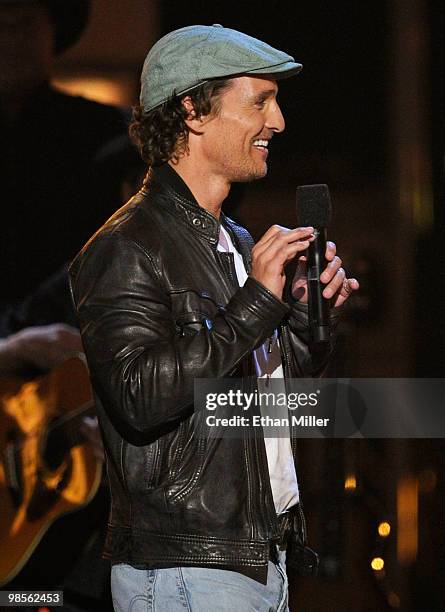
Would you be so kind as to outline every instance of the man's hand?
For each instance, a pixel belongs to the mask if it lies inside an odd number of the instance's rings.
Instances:
[[[293,229],[289,229],[278,225],[272,225],[252,249],[252,269],[251,276],[263,285],[277,297],[281,300],[286,278],[284,271],[285,265],[295,257],[298,253],[307,249],[310,243],[314,238],[313,233],[314,227],[305,227]]]
[[[19,374],[25,368],[37,368],[41,370],[49,370],[69,356],[84,351],[78,330],[70,326],[60,323],[26,328],[0,341],[0,376]]]
[[[335,243],[328,241],[326,251],[326,259],[329,262],[320,277],[320,281],[326,285],[323,291],[323,296],[328,299],[333,298],[333,307],[339,307],[346,301],[352,292],[359,289],[359,282],[354,278],[346,278],[345,270],[342,267],[342,261],[336,254],[336,247]],[[306,257],[301,255],[292,285],[292,294],[295,299],[303,303],[307,303],[308,299],[307,282]]]

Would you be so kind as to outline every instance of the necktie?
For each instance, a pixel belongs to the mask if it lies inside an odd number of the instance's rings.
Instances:
[[[219,236],[219,246],[220,246],[225,250],[223,251],[229,252],[229,245],[226,238],[221,226]]]

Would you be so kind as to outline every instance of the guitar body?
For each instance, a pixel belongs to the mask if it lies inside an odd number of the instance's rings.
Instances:
[[[79,431],[82,418],[93,409],[92,396],[88,372],[84,361],[74,356],[44,377],[30,381],[12,380],[0,381],[0,540],[1,544],[0,567],[0,586],[10,581],[22,568],[53,521],[59,517],[85,506],[95,495],[101,479],[102,463],[91,443],[85,441]]]

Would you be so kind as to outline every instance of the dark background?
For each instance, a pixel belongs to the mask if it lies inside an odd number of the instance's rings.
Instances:
[[[336,241],[347,270],[361,281],[361,292],[348,306],[340,330],[339,347],[331,374],[346,377],[442,377],[445,345],[443,283],[445,260],[443,251],[445,134],[443,84],[445,10],[441,1],[393,0],[323,2],[319,0],[252,2],[224,2],[116,0],[94,0],[91,25],[83,40],[59,62],[58,78],[103,74],[127,86],[122,100],[129,105],[137,100],[137,80],[145,52],[160,35],[183,25],[219,23],[246,32],[290,53],[305,66],[300,76],[280,83],[279,99],[287,125],[285,133],[271,143],[269,176],[262,182],[235,187],[228,206],[232,216],[245,224],[257,239],[273,223],[295,225],[295,187],[300,184],[329,183],[335,214],[329,236]],[[353,440],[300,443],[299,477],[308,517],[311,543],[323,556],[319,578],[299,579],[291,575],[291,610],[311,612],[335,609],[359,612],[395,609],[439,611],[445,608],[445,538],[442,519],[445,515],[444,446],[441,440]],[[415,544],[407,558],[398,550],[404,538],[411,536]],[[388,538],[379,537],[376,526],[385,519],[392,527]],[[375,572],[370,566],[373,557],[383,557],[385,568]]]

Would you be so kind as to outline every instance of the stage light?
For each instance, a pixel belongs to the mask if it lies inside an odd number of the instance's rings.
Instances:
[[[389,536],[391,529],[391,525],[387,522],[381,522],[378,526],[378,532],[381,537],[385,537]]]
[[[411,474],[406,474],[399,479],[397,487],[397,558],[399,563],[404,566],[411,564],[416,560],[418,549],[418,480],[416,476]]]
[[[371,562],[371,566],[374,571],[381,571],[384,567],[384,560],[380,557],[374,557]]]
[[[355,490],[357,487],[357,483],[355,474],[349,474],[345,479],[344,486],[345,490]]]

